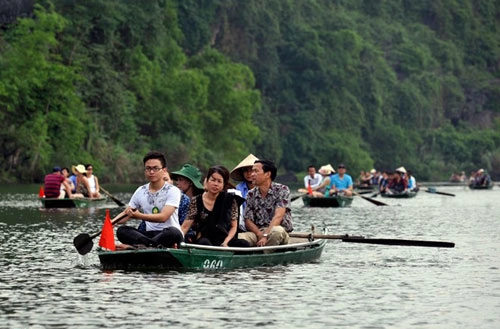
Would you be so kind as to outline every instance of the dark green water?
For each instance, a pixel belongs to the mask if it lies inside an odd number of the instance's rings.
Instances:
[[[378,207],[363,199],[355,199],[351,208],[323,209],[303,208],[300,199],[291,204],[296,230],[308,230],[312,223],[319,228],[327,228],[331,234],[359,234],[369,237],[454,241],[457,245],[454,249],[369,245],[329,241],[319,263],[239,270],[220,273],[155,273],[121,272],[103,273],[94,251],[85,257],[77,255],[72,243],[73,237],[82,232],[92,233],[100,230],[107,208],[113,214],[121,211],[111,200],[99,209],[42,210],[37,197],[39,186],[1,186],[0,191],[0,328],[270,328],[498,328],[500,324],[500,217],[498,209],[500,190],[497,186],[492,191],[471,191],[462,187],[438,187],[439,191],[454,193],[456,198],[421,192],[416,198],[406,200],[376,199],[388,203],[389,207]],[[107,188],[121,200],[127,202],[134,188]]]

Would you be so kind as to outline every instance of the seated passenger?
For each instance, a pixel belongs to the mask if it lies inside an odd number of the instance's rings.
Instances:
[[[320,175],[322,174],[317,173],[315,167],[311,164],[308,168],[308,173],[309,174],[304,177],[304,184],[305,188],[302,188],[298,189],[298,192],[303,193],[309,193],[309,188],[313,191],[320,185],[323,179],[324,178]]]
[[[347,196],[352,196],[353,192],[353,184],[352,177],[346,173],[346,168],[344,164],[339,164],[338,169],[338,173],[330,177],[331,181],[328,190],[328,195],[340,194]]]
[[[227,188],[229,181],[229,172],[224,166],[213,166],[208,171],[206,181],[206,191],[202,194],[198,195],[192,199],[187,216],[181,228],[185,235],[194,223],[197,234],[194,243],[206,245],[210,245],[228,247],[246,247],[250,245],[245,241],[237,238],[237,232],[239,216],[239,209],[238,198],[242,204],[243,200],[234,194],[223,191]]]
[[[248,191],[255,187],[251,179],[252,169],[254,162],[259,159],[252,154],[250,154],[243,160],[231,171],[230,176],[234,181],[241,181],[236,185],[235,189],[240,192],[240,196],[246,199]],[[240,207],[240,214],[238,232],[246,232],[246,229],[244,217],[243,217],[246,205],[245,201]]]
[[[247,231],[239,234],[240,238],[247,240],[251,246],[264,246],[288,244],[289,238],[288,232],[293,231],[292,219],[290,205],[290,193],[289,188],[285,185],[273,182],[277,174],[277,169],[273,162],[266,160],[256,160],[253,166],[252,173],[252,179],[257,187],[248,192],[247,197],[247,205],[245,211],[245,220]]]
[[[313,190],[313,196],[316,197],[324,197],[326,192],[331,180],[330,178],[334,173],[335,175],[335,169],[334,171],[333,167],[330,164],[320,167],[319,172],[322,175],[323,179],[320,185]]]
[[[388,193],[393,194],[400,194],[407,193],[408,189],[407,181],[406,180],[403,175],[406,174],[406,170],[402,167],[401,167],[395,170],[394,177],[390,182],[388,187],[389,191]]]

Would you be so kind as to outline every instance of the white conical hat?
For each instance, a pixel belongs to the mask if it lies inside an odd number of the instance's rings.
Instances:
[[[254,163],[258,158],[252,154],[249,154],[246,158],[239,163],[231,172],[230,175],[233,180],[238,181],[243,181],[244,179],[243,175],[239,169],[247,167],[252,167]]]
[[[402,166],[398,168],[395,170],[397,172],[406,173],[406,169]]]
[[[323,175],[330,175],[331,173],[335,173],[335,171],[331,164],[326,165],[322,166],[321,166],[319,170],[319,173]]]

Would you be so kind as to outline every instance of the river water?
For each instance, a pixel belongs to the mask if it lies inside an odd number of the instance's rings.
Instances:
[[[378,206],[357,197],[350,208],[335,209],[303,208],[301,200],[293,201],[292,208],[295,226],[298,231],[308,230],[313,223],[317,229],[327,228],[330,234],[356,234],[368,237],[451,241],[457,243],[454,249],[359,244],[330,240],[319,262],[313,263],[208,273],[178,273],[104,272],[100,270],[98,257],[94,251],[84,257],[77,254],[71,241],[81,232],[93,233],[100,230],[108,208],[113,216],[121,210],[111,201],[99,208],[87,209],[43,210],[37,199],[37,186],[2,186],[0,190],[0,328],[335,328],[500,328],[500,215],[498,209],[500,190],[498,186],[488,191],[471,191],[462,187],[437,187],[438,191],[457,194],[453,197],[421,192],[416,198],[403,200],[375,198],[390,205]],[[119,199],[127,202],[133,190],[113,193]]]

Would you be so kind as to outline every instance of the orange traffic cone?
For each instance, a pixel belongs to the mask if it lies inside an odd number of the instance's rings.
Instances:
[[[45,197],[44,190],[43,186],[40,186],[39,194],[39,198],[41,198]]]
[[[109,209],[107,209],[106,212],[106,217],[104,222],[99,244],[102,248],[114,251],[116,250],[115,240],[114,235],[113,226],[110,219]]]

